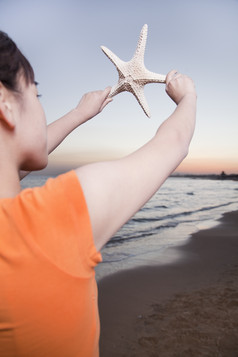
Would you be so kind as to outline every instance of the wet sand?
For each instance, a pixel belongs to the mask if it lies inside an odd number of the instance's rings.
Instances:
[[[182,259],[175,263],[134,269],[114,274],[99,281],[99,307],[101,324],[100,357],[136,356],[161,357],[167,356],[186,357],[201,356],[238,357],[238,212],[226,213],[215,228],[200,231],[194,234],[186,244],[176,249],[181,253]]]

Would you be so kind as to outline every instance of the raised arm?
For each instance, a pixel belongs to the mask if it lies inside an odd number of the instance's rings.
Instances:
[[[107,87],[104,91],[98,91],[87,93],[83,96],[76,108],[71,111],[64,116],[59,119],[48,125],[47,129],[48,143],[48,154],[50,154],[70,133],[82,124],[95,116],[103,110],[103,109],[112,99],[107,97],[110,92],[111,87]]]
[[[196,94],[194,85],[191,79],[184,75],[172,71],[167,75],[166,84],[166,91],[170,97],[174,100],[177,106],[174,112],[159,128],[154,138],[141,148],[132,154],[122,159],[109,162],[98,163],[87,165],[77,169],[76,171],[84,192],[88,207],[91,220],[95,244],[98,251],[111,238],[113,234],[137,212],[152,196],[159,188],[166,179],[175,169],[187,155],[190,142],[194,132],[196,112]]]
[[[71,132],[84,123],[95,116],[102,111],[107,104],[112,101],[112,98],[108,98],[108,95],[112,87],[108,87],[102,91],[97,91],[86,93],[81,99],[76,108],[72,110],[64,116],[53,122],[47,126],[47,134],[48,154],[55,150],[61,143]],[[30,173],[26,171],[20,171],[20,179],[24,178],[24,177]]]

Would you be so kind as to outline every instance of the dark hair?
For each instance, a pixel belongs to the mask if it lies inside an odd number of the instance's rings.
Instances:
[[[18,83],[19,75],[22,74],[27,84],[34,83],[34,72],[32,67],[29,62],[21,52],[16,45],[6,33],[0,31],[0,82],[7,88],[15,92],[19,91]]]

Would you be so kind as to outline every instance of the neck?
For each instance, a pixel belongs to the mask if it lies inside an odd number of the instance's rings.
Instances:
[[[19,193],[21,189],[19,175],[19,166],[18,157],[19,149],[17,141],[15,137],[15,130],[8,130],[0,120],[0,198],[8,198],[15,197]]]
[[[0,165],[0,175],[1,179],[0,194],[0,198],[12,198],[16,196],[21,190],[21,188],[18,171],[17,169],[13,167],[14,168],[7,167],[3,165]]]

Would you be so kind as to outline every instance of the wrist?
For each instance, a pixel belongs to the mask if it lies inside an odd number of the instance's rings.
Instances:
[[[76,127],[82,124],[88,120],[88,119],[81,109],[78,106],[73,109],[72,109],[70,113],[71,119],[75,124],[75,128]]]
[[[192,92],[187,92],[184,97],[191,97],[192,99],[192,97],[196,99],[197,99],[197,93],[195,92],[190,91]]]
[[[195,101],[197,100],[197,96],[196,92],[188,92],[178,101],[177,105],[178,105],[183,101],[187,101],[187,100],[191,101]]]

